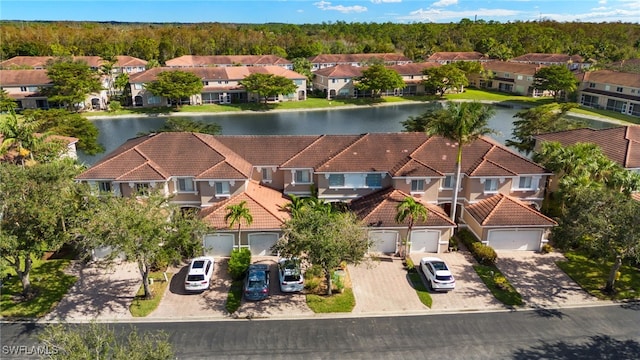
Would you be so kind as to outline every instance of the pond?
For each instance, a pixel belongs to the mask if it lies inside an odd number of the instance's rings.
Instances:
[[[401,123],[409,117],[419,115],[426,111],[428,104],[411,104],[405,104],[338,109],[297,111],[237,113],[220,113],[189,116],[192,120],[220,124],[223,135],[306,135],[329,134],[358,134],[372,132],[399,132],[403,130]],[[87,164],[91,165],[129,139],[135,137],[139,134],[151,132],[160,128],[168,118],[167,116],[148,116],[144,117],[127,117],[105,118],[92,120],[100,132],[98,140],[106,149],[105,153],[91,156],[79,152],[79,160]],[[489,126],[499,132],[491,137],[502,143],[510,138],[513,126],[514,116],[521,108],[496,107],[496,114],[489,122]],[[589,120],[589,125],[598,128],[612,126],[606,123]]]

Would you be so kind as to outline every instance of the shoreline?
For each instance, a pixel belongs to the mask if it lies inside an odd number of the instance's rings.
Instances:
[[[368,107],[376,107],[397,106],[423,104],[436,102],[459,101],[475,101],[473,100],[439,100],[428,102],[409,100],[399,102],[388,102],[366,105],[341,105],[333,107],[311,108],[289,109],[273,109],[261,111],[247,110],[228,111],[218,112],[179,112],[157,113],[135,114],[111,115],[85,116],[88,120],[106,120],[111,119],[116,120],[119,118],[141,118],[152,117],[157,118],[179,116],[191,117],[202,116],[219,116],[244,114],[259,115],[265,113],[307,112],[318,111],[343,110],[356,109]],[[629,125],[639,125],[634,123],[605,116],[577,113],[569,111],[567,115],[573,117],[598,121],[624,126]],[[481,103],[498,106],[499,101],[487,100],[475,100]],[[506,107],[527,109],[528,107],[519,103],[514,103],[513,106],[506,106]]]

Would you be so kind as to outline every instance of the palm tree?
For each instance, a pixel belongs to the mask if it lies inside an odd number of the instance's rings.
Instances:
[[[289,212],[292,217],[298,216],[305,207],[307,202],[305,198],[300,197],[293,194],[287,194],[290,198],[291,202],[281,207],[282,210]]]
[[[233,227],[237,222],[238,228],[238,245],[240,244],[241,226],[241,221],[244,220],[248,226],[252,224],[253,218],[250,212],[249,208],[246,207],[246,201],[242,200],[239,204],[235,205],[228,205],[226,208],[227,212],[224,218],[225,223],[228,223],[230,228]]]
[[[44,140],[44,136],[37,137],[35,131],[38,126],[37,122],[31,118],[23,117],[19,117],[11,110],[9,114],[3,121],[0,121],[0,134],[2,137],[0,144],[0,159],[17,160],[24,166],[26,156],[33,160],[33,152]]]
[[[410,241],[411,232],[414,224],[417,221],[426,221],[428,214],[426,207],[421,203],[417,201],[412,197],[406,196],[398,205],[396,208],[397,211],[395,219],[397,223],[403,223],[406,219],[408,222],[408,230],[405,244],[402,248],[402,258],[406,259],[407,248],[406,248]]]
[[[426,127],[426,132],[430,135],[438,135],[457,142],[456,171],[455,175],[451,213],[451,219],[455,222],[458,197],[460,186],[461,163],[463,147],[473,142],[482,136],[497,132],[488,127],[488,121],[495,113],[495,109],[477,102],[464,102],[458,103],[452,102],[448,102],[446,108],[425,114],[428,119]]]

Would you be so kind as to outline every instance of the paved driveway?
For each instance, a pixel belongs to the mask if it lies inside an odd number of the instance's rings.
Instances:
[[[141,277],[136,264],[128,262],[120,262],[107,266],[98,262],[93,262],[87,265],[76,261],[67,272],[78,277],[77,281],[50,314],[45,315],[44,320],[82,321],[96,319],[132,319],[129,308],[142,282]]]
[[[449,292],[431,292],[431,296],[433,300],[432,309],[443,311],[463,311],[478,310],[499,309],[504,308],[504,305],[494,298],[486,286],[479,277],[473,268],[475,261],[467,251],[459,251],[457,252],[448,252],[437,254],[433,253],[411,254],[411,257],[417,267],[422,257],[432,256],[439,257],[447,263],[456,280],[456,286],[454,290]],[[426,279],[420,270],[423,279],[426,285]]]
[[[581,288],[555,264],[556,261],[565,259],[561,253],[554,252],[547,254],[542,254],[529,251],[499,251],[497,265],[501,271],[522,296],[525,305],[533,307],[540,307],[572,305],[596,302],[598,300],[587,293]]]
[[[188,268],[188,264],[174,270],[175,274],[171,281],[158,308],[148,316],[149,318],[180,319],[211,317],[225,317],[229,316],[225,308],[228,293],[232,282],[227,270],[228,258],[216,258],[211,289],[201,293],[188,293],[184,291],[184,282]],[[305,295],[299,294],[283,294],[279,291],[276,261],[275,257],[263,257],[254,259],[253,263],[266,263],[271,266],[270,291],[270,297],[266,300],[258,302],[243,302],[236,315],[240,317],[259,318],[285,316],[299,316],[312,314],[306,303]]]

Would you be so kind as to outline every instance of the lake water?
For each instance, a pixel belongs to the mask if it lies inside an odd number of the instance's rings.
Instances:
[[[403,130],[401,123],[409,117],[424,114],[429,104],[411,104],[363,107],[344,109],[275,112],[238,113],[228,114],[223,113],[189,116],[190,119],[209,123],[214,122],[221,125],[223,135],[306,135],[329,134],[357,134],[373,132],[399,132]],[[150,116],[146,117],[124,117],[97,119],[92,121],[100,131],[98,140],[106,149],[105,153],[91,156],[79,152],[79,160],[87,164],[91,165],[129,139],[135,137],[140,133],[152,132],[160,128],[168,118],[167,116]],[[489,122],[489,126],[498,131],[498,135],[491,135],[498,141],[503,143],[510,138],[515,114],[522,109],[514,108],[496,107],[496,114]],[[589,121],[590,125],[599,128],[611,125],[601,122]]]

